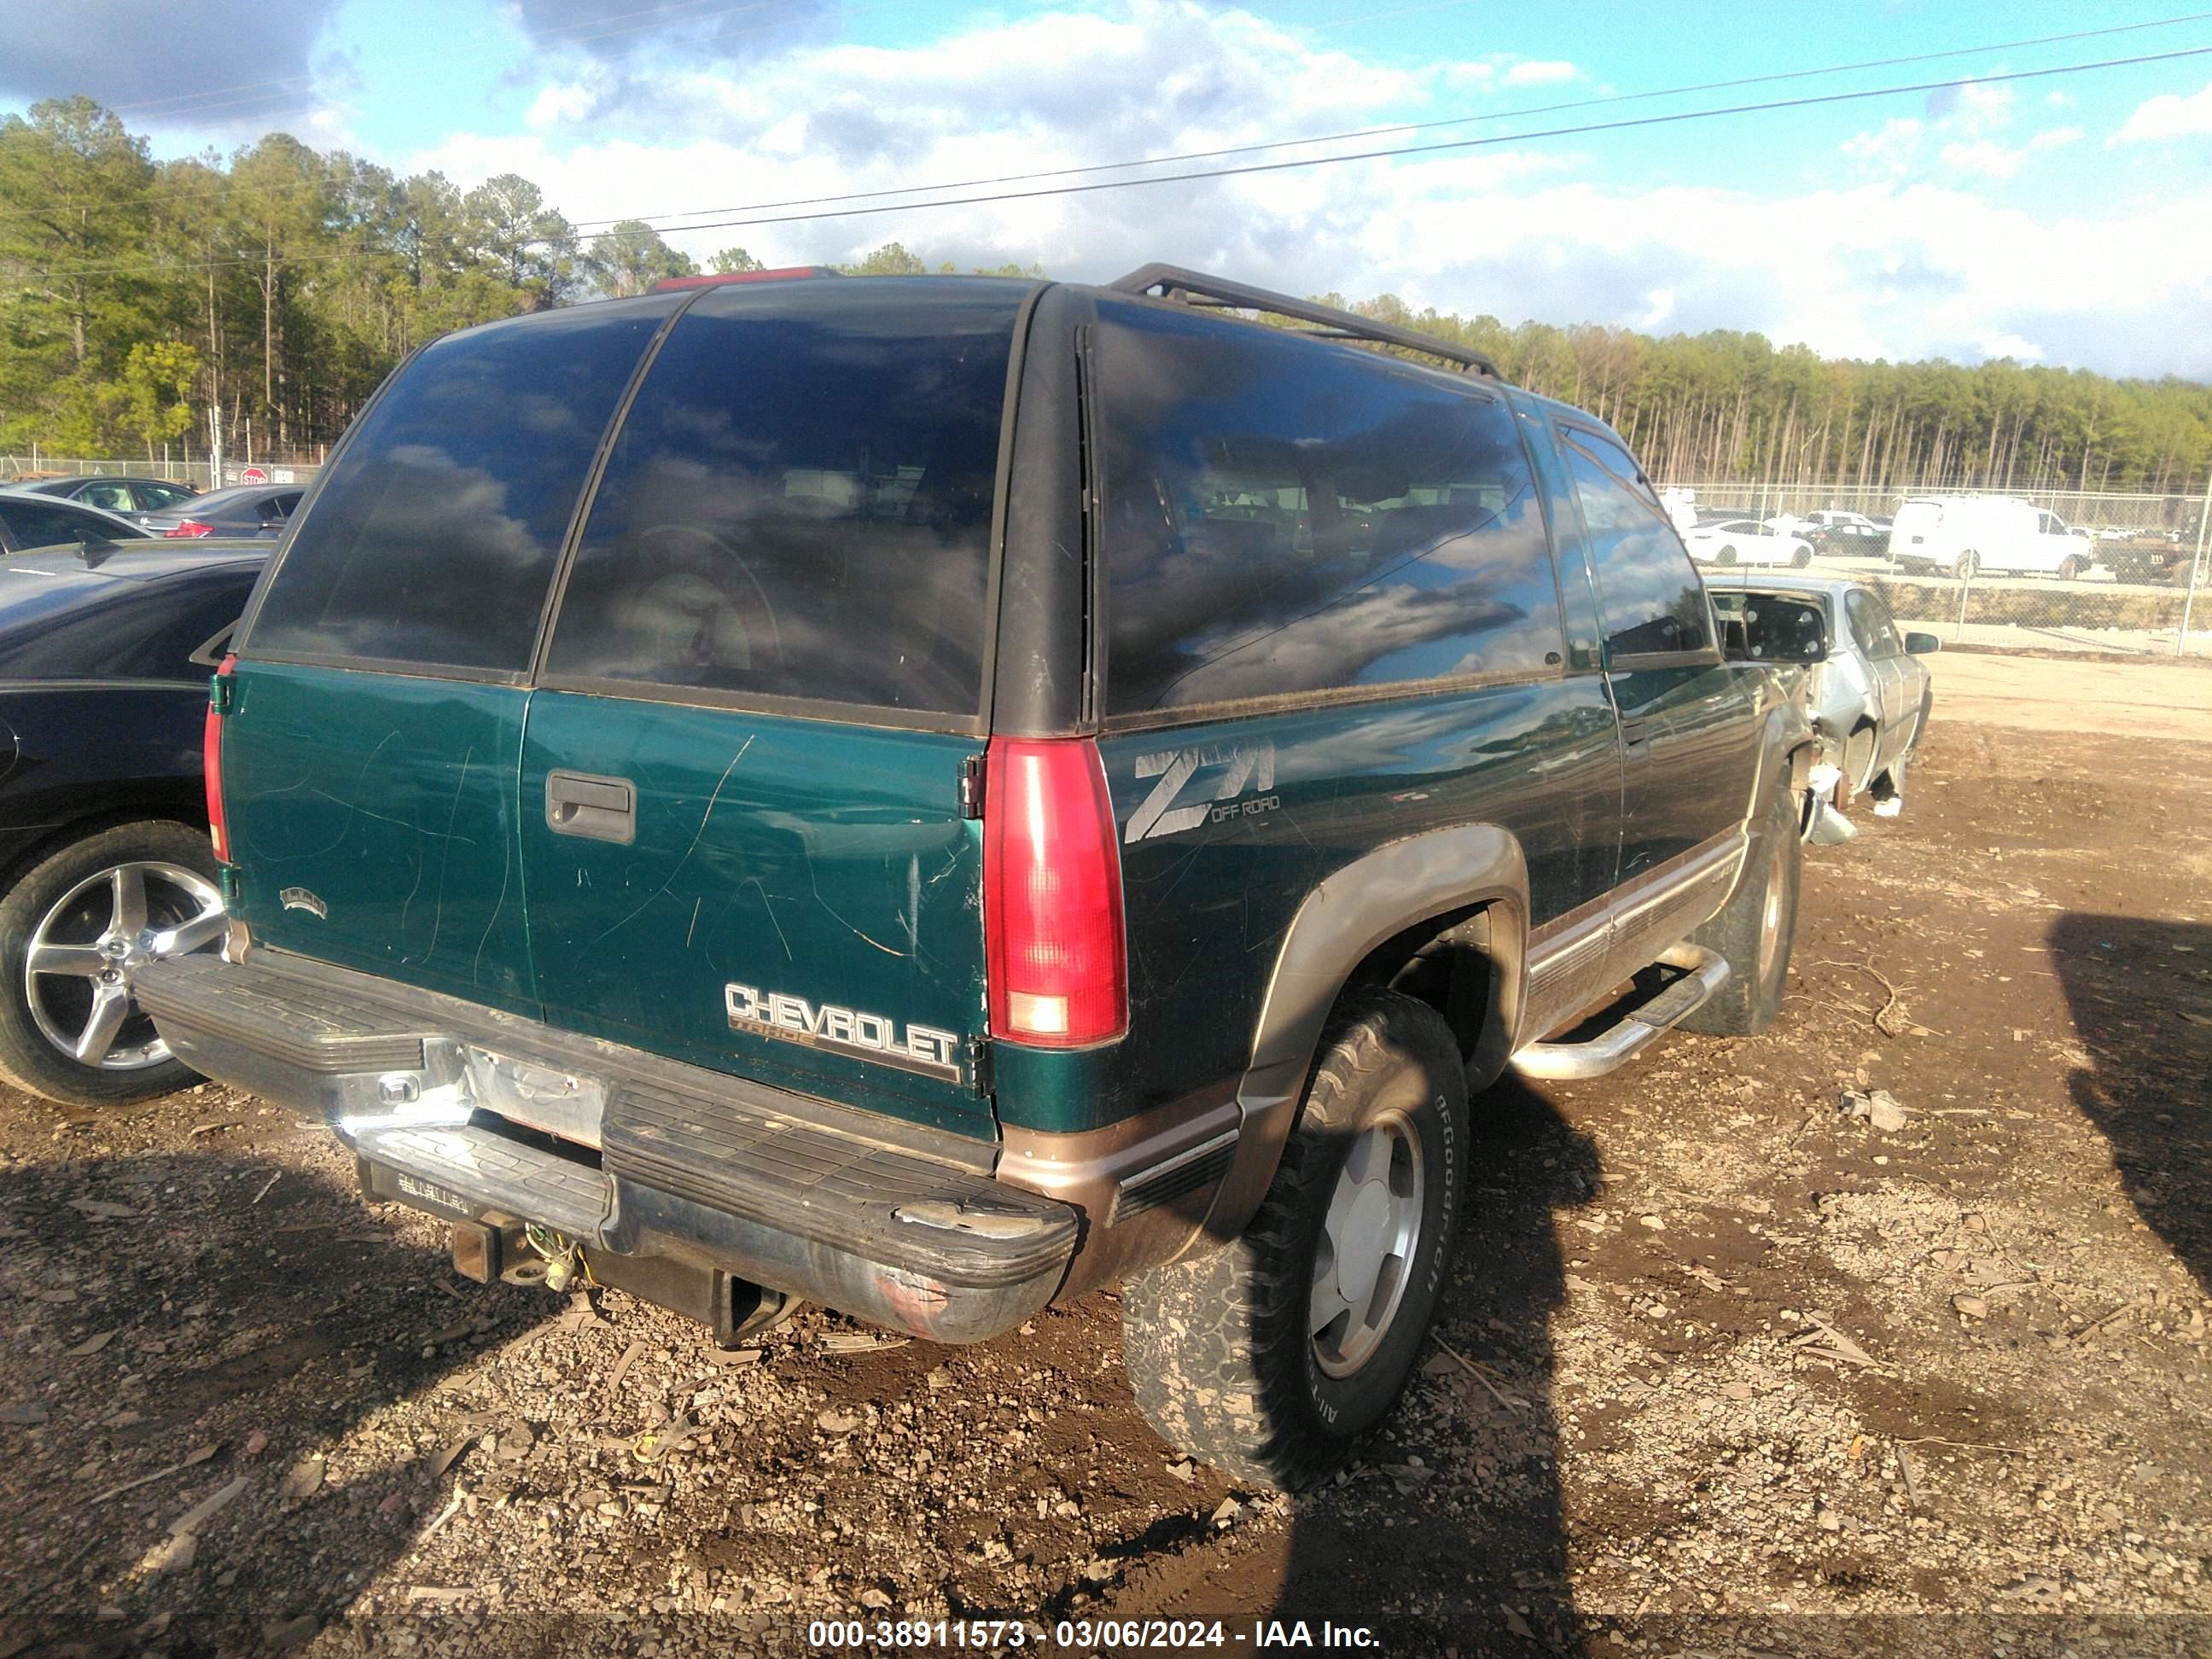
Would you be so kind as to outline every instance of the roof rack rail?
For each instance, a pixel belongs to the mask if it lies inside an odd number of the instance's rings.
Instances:
[[[1143,295],[1157,293],[1162,297],[1201,308],[1252,310],[1321,325],[1302,331],[1319,337],[1388,343],[1443,359],[1475,374],[1503,380],[1495,362],[1484,353],[1425,334],[1368,319],[1349,311],[1296,298],[1169,264],[1153,262],[1104,285],[1112,291]]]

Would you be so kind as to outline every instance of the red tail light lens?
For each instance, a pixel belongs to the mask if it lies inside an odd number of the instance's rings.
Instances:
[[[985,802],[985,911],[991,1029],[1000,1038],[1046,1047],[1082,1047],[1119,1036],[1127,1027],[1127,979],[1123,907],[1115,826],[1098,750],[1090,739],[1030,740],[994,738],[988,752]]]
[[[215,526],[188,519],[163,532],[169,538],[193,538],[207,537],[215,534]]]
[[[235,654],[227,654],[220,664],[210,688],[210,703],[204,726],[204,768],[206,807],[213,849],[218,860],[228,863],[227,821],[224,810],[221,763],[222,723],[227,709],[230,687],[236,660]]]

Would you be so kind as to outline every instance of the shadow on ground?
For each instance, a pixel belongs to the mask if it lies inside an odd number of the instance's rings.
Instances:
[[[175,1654],[264,1651],[331,1620],[364,1583],[409,1549],[445,1495],[435,1473],[441,1448],[365,1427],[381,1407],[426,1389],[484,1349],[522,1334],[548,1312],[544,1292],[462,1285],[442,1255],[402,1242],[337,1183],[255,1157],[174,1152],[27,1165],[0,1173],[0,1234],[9,1240],[0,1283],[10,1297],[9,1340],[0,1362],[1,1654],[137,1652],[155,1642]],[[311,1498],[284,1495],[294,1467],[343,1435],[347,1443]],[[491,1430],[457,1410],[444,1438]],[[181,1544],[178,1524],[212,1499],[215,1504]]]
[[[1511,1074],[1473,1102],[1474,1139],[1455,1267],[1438,1308],[1437,1334],[1400,1410],[1364,1455],[1359,1475],[1300,1504],[1274,1618],[1369,1627],[1386,1652],[1582,1651],[1582,1629],[1571,1601],[1559,1480],[1551,1322],[1565,1293],[1557,1220],[1596,1194],[1601,1176],[1595,1149],[1545,1099]]]
[[[2206,1291],[2212,1291],[2212,925],[2076,912],[2058,918],[2050,933],[2052,956],[2078,1037],[2092,1062],[2069,1079],[2075,1103],[2108,1139],[2115,1164],[2142,1220],[2160,1236]]]

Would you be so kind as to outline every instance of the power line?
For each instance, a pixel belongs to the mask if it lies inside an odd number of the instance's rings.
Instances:
[[[968,206],[1274,173],[1348,162],[1442,153],[1802,108],[1823,106],[1976,86],[2031,81],[2211,55],[2212,45],[2043,68],[1802,96],[1485,137],[1127,179],[1103,180],[1031,190],[694,223],[665,228],[690,231],[866,216],[956,206]],[[76,276],[150,270],[199,270],[264,263],[262,257],[216,261],[49,268],[45,276]],[[306,263],[343,255],[319,253],[298,256],[279,255],[287,263]],[[532,238],[522,246],[548,246],[559,239]]]
[[[2212,11],[1939,51],[1569,100],[1517,109],[1384,125],[1217,149],[1008,174],[799,198],[570,222],[579,231],[613,224],[629,218],[692,218],[702,214],[763,212],[789,207],[805,207],[1066,177],[1273,151],[1303,146],[1514,119],[1763,84],[1771,84],[2013,50],[2177,27],[2212,19]],[[221,180],[197,189],[152,187],[93,203],[57,204],[53,207],[76,205],[111,206],[116,202],[158,194],[175,201],[221,193],[225,185]],[[1307,26],[1326,27],[1401,15],[1388,11]],[[1439,3],[1404,8],[1411,13],[1462,4],[1466,0],[1439,0]],[[0,211],[0,217],[15,217],[53,210],[47,209]],[[663,228],[674,232],[715,227],[671,224]],[[319,190],[318,183],[304,182],[284,191]],[[726,10],[758,9],[757,4],[721,9]],[[883,9],[880,4],[847,11]],[[676,9],[668,6],[646,9],[653,12]],[[771,33],[772,26],[745,33]]]
[[[703,213],[745,213],[1006,184],[1266,152],[1308,144],[1339,142],[1562,112],[1571,111],[1933,61],[1986,52],[2000,52],[2176,26],[2212,19],[2212,12],[1924,53],[1571,100],[1521,109],[1401,124],[1127,161],[827,196],[628,216],[653,218],[693,217]],[[580,228],[617,222],[604,219],[573,222]],[[711,227],[671,225],[663,228],[672,232]]]
[[[2212,54],[2212,46],[2073,64],[1821,94],[1553,128],[1547,130],[1159,175],[984,195],[673,226],[665,228],[689,231],[852,217],[953,206],[964,206],[1285,171],[1349,161],[1384,159],[1628,130],[1731,116],[1838,104],[1878,98],[2063,76]]]

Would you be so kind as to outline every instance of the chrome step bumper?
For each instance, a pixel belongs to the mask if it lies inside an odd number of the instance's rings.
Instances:
[[[614,1181],[602,1171],[483,1128],[400,1126],[362,1129],[351,1138],[359,1157],[390,1173],[392,1196],[439,1213],[476,1218],[477,1212],[495,1212],[528,1219],[580,1242],[601,1244],[615,1212]]]
[[[1073,1206],[992,1179],[996,1145],[878,1116],[321,963],[261,949],[237,964],[200,955],[153,963],[133,980],[137,998],[179,1058],[205,1074],[327,1121],[362,1160],[367,1189],[453,1220],[534,1222],[598,1251],[704,1261],[732,1276],[936,1341],[978,1341],[1017,1326],[1043,1307],[1062,1285],[1079,1237]]]
[[[1729,981],[1732,971],[1724,958],[1695,945],[1680,945],[1663,954],[1658,961],[1684,969],[1684,974],[1603,1031],[1583,1042],[1569,1043],[1535,1042],[1523,1047],[1513,1055],[1510,1064],[1522,1076],[1534,1079],[1572,1080],[1597,1077],[1619,1067],[1704,1003]]]

